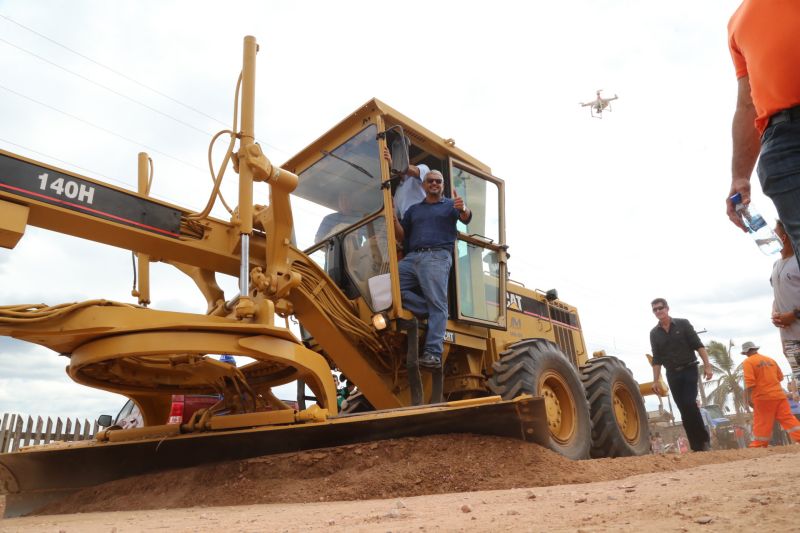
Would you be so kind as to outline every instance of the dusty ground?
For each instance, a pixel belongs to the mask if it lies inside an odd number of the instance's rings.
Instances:
[[[535,445],[493,437],[458,435],[394,440],[276,456],[144,476],[118,481],[78,493],[68,501],[45,510],[49,513],[73,513],[0,520],[0,531],[126,532],[168,529],[172,531],[306,531],[310,530],[355,531],[637,531],[657,529],[668,531],[795,531],[800,528],[796,514],[800,506],[795,480],[800,469],[800,445],[762,450],[734,450],[676,456],[672,455],[572,462]]]

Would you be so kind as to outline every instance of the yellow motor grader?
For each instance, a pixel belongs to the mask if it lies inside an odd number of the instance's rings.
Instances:
[[[463,432],[501,435],[537,442],[573,459],[635,455],[648,452],[648,429],[642,394],[651,393],[651,384],[638,385],[621,360],[601,353],[588,356],[576,308],[561,301],[555,291],[530,290],[508,279],[503,184],[486,165],[378,100],[372,99],[280,167],[271,164],[254,138],[256,40],[246,37],[234,119],[227,154],[214,175],[214,186],[205,210],[195,212],[149,197],[150,169],[147,154],[139,154],[139,191],[129,191],[0,150],[0,247],[14,248],[28,224],[136,252],[139,272],[138,304],[98,300],[57,305],[21,304],[0,306],[0,334],[42,345],[69,358],[67,372],[75,382],[128,396],[139,407],[145,425],[130,430],[112,426],[88,442],[55,443],[0,455],[0,490],[7,495],[6,515],[18,515],[79,488],[139,473],[282,452],[402,436]],[[447,195],[459,194],[474,213],[469,224],[459,223],[449,290],[450,304],[442,369],[420,369],[416,359],[425,324],[403,308],[398,279],[399,249],[393,230],[393,194],[409,165],[424,164],[443,171]],[[208,302],[207,312],[195,314],[149,308],[149,262],[167,262],[192,278]],[[167,424],[172,394],[220,394],[219,404],[195,413],[187,424]],[[210,216],[228,164],[239,174],[238,205],[227,222]],[[294,382],[312,390],[313,405],[295,410],[276,398],[271,389]],[[357,387],[344,412],[338,412],[333,370],[343,373]],[[238,277],[238,295],[225,294],[216,281],[217,273]],[[237,368],[209,356],[220,354],[246,356],[251,362]],[[299,333],[287,327],[290,317],[300,323]],[[389,149],[392,163],[381,155]]]

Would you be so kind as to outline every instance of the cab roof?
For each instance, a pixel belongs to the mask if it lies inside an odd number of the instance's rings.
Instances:
[[[350,127],[354,124],[362,124],[365,118],[377,112],[382,115],[389,126],[397,124],[402,125],[405,133],[412,139],[412,143],[422,149],[437,155],[447,155],[464,162],[486,173],[491,174],[489,166],[456,147],[452,139],[445,139],[437,135],[378,99],[374,97],[337,124],[283,164],[282,167],[293,172],[297,172],[297,166],[312,154],[318,154],[340,130]]]

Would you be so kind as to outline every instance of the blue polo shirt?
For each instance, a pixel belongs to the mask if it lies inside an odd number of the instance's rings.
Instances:
[[[460,213],[454,206],[453,202],[450,198],[442,197],[438,203],[430,203],[423,201],[408,208],[401,222],[405,234],[404,245],[405,251],[409,253],[421,248],[434,248],[451,249],[457,237],[456,224]]]

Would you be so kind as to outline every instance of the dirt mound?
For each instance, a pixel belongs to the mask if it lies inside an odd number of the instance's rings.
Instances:
[[[389,440],[264,457],[139,476],[112,482],[78,492],[65,500],[44,509],[41,514],[158,509],[200,506],[223,506],[268,503],[297,503],[315,501],[363,500],[459,492],[609,481],[639,474],[680,470],[705,465],[759,457],[779,453],[799,453],[799,446],[772,448],[765,450],[731,450],[683,455],[664,455],[582,461],[572,461],[539,446],[512,439],[471,435],[440,435],[435,436]]]

